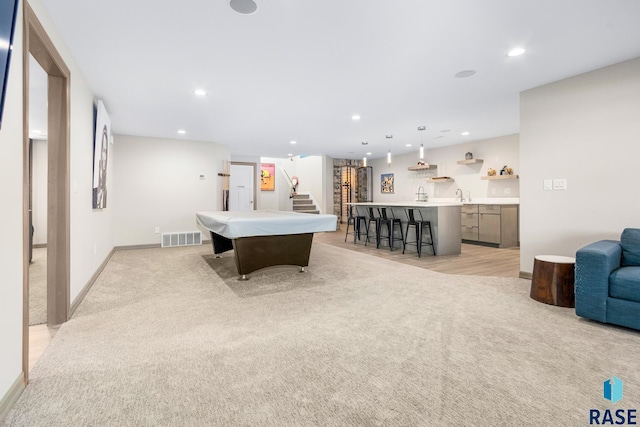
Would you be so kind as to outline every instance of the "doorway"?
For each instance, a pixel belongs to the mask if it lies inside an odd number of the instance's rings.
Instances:
[[[48,217],[47,200],[48,145],[47,140],[47,109],[48,75],[29,53],[29,227],[31,231],[30,240],[29,287],[29,326],[33,332],[33,326],[47,324],[47,221]]]
[[[229,184],[229,211],[250,211],[256,209],[256,175],[257,163],[235,162],[231,162]]]
[[[46,110],[47,157],[46,161],[47,177],[47,196],[46,209],[47,213],[46,250],[47,254],[46,281],[46,322],[49,327],[60,325],[68,319],[70,300],[70,230],[69,175],[70,151],[69,96],[70,72],[29,5],[26,1],[23,5],[24,38],[23,63],[23,133],[24,137],[23,152],[23,254],[23,274],[24,278],[23,305],[23,372],[25,383],[28,383],[29,365],[29,266],[32,232],[29,219],[30,213],[30,176],[29,153],[32,149],[29,136],[30,124],[29,116],[30,110],[30,54],[45,72],[47,81]]]

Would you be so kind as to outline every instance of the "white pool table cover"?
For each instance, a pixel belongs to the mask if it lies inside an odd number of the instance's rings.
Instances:
[[[215,233],[229,239],[244,237],[278,235],[311,233],[329,231],[335,231],[337,224],[337,216],[329,214],[309,214],[286,211],[264,210],[238,212],[220,211],[196,212],[196,218],[198,224]]]

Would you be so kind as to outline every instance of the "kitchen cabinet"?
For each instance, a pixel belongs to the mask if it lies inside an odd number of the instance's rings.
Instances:
[[[463,205],[461,208],[461,234],[462,240],[478,241],[479,237],[479,221],[478,214],[479,210],[478,205]]]
[[[463,240],[467,243],[474,243],[485,244],[497,247],[511,247],[518,246],[518,205],[480,204],[468,204],[461,207],[461,235]]]

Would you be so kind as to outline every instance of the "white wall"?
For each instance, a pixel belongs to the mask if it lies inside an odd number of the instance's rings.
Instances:
[[[419,158],[418,148],[413,155],[392,156],[391,166],[387,164],[386,157],[369,161],[368,165],[373,166],[373,200],[377,202],[415,201],[419,186],[423,186],[429,198],[454,198],[458,188],[462,189],[466,199],[468,191],[472,199],[485,198],[503,198],[519,197],[519,180],[491,181],[480,179],[486,174],[489,167],[493,168],[499,173],[500,169],[506,165],[514,169],[514,174],[520,175],[519,139],[517,134],[460,144],[451,146],[425,150],[425,162],[438,168],[425,171],[409,171],[408,167],[417,165]],[[380,187],[381,174],[394,173],[394,194],[382,194]],[[466,152],[472,152],[475,159],[484,159],[482,164],[460,165],[456,162],[465,159]],[[450,183],[430,183],[429,178],[435,176],[448,176],[456,180]]]
[[[22,2],[20,2],[14,40],[14,48],[11,61],[0,138],[0,146],[2,150],[0,157],[0,200],[2,200],[2,220],[0,224],[0,260],[1,283],[0,288],[0,369],[0,400],[5,396],[11,387],[22,375],[22,359],[23,255],[23,207],[22,203],[23,189],[23,141],[22,62],[23,39],[22,34]]]
[[[32,143],[32,221],[34,228],[33,244],[47,244],[47,188],[48,166],[47,161],[48,157],[47,150],[47,140],[35,139]]]
[[[261,191],[258,185],[260,209],[269,210],[275,210],[292,211],[292,202],[289,196],[290,188],[290,184],[284,171],[288,173],[289,177],[296,175],[296,166],[294,161],[289,158],[272,158],[264,157],[259,161],[262,163],[274,163],[276,168],[275,175],[275,191]],[[260,169],[260,163],[257,168]]]
[[[113,211],[109,199],[105,210],[92,210],[93,149],[94,129],[93,113],[95,96],[66,45],[52,22],[40,0],[34,0],[29,3],[70,71],[71,78],[70,97],[70,184],[71,188],[70,201],[70,254],[71,258],[70,295],[72,303],[87,284],[95,272],[113,249],[113,236],[114,232]],[[107,186],[109,197],[113,196],[112,185],[109,180],[112,175],[112,165],[109,165]],[[108,111],[109,104],[105,103]]]
[[[534,255],[547,254],[574,256],[577,249],[599,239],[618,239],[624,227],[640,227],[640,202],[635,191],[640,178],[638,162],[640,152],[640,58],[632,60],[536,88],[522,93],[520,98],[521,114],[520,152],[521,156],[521,271],[531,272]],[[543,191],[543,179],[567,178],[567,191]]]
[[[327,192],[327,186],[331,187],[332,179],[332,172],[326,175],[326,167],[327,163],[332,163],[332,159],[326,156],[307,156],[303,157],[294,157],[293,161],[295,165],[295,174],[299,179],[299,184],[297,192],[301,194],[311,194],[315,202],[321,213],[332,213],[333,203],[331,199],[329,206],[326,202],[330,201],[326,198]]]
[[[112,177],[115,189],[114,205],[116,225],[115,232],[115,246],[154,244],[161,244],[161,235],[154,232],[154,227],[159,227],[161,232],[177,232],[198,230],[195,218],[196,211],[222,210],[222,178],[216,174],[223,171],[224,163],[230,160],[230,155],[227,149],[216,143],[116,135],[112,149],[114,168]],[[201,180],[199,175],[204,175],[205,179]],[[206,234],[202,237],[208,239]]]

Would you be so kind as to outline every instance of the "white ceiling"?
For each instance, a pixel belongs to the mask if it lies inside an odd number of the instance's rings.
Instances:
[[[374,158],[416,150],[421,141],[429,148],[519,132],[519,92],[574,75],[640,56],[640,0],[627,0],[256,0],[258,12],[245,16],[232,11],[227,0],[193,0],[171,1],[145,0],[42,0],[97,97],[103,99],[112,119],[114,133],[218,142],[229,147],[233,154],[284,157],[289,153],[310,155],[325,154],[339,158],[361,158],[369,150]],[[528,49],[522,57],[508,58],[505,53],[516,46]],[[477,70],[474,76],[464,79],[453,77],[458,71]],[[209,92],[203,99],[192,95],[197,87]],[[187,130],[186,136],[177,135],[177,129]],[[362,116],[358,123],[351,119],[353,114]],[[428,127],[423,133],[416,130],[421,124]]]

